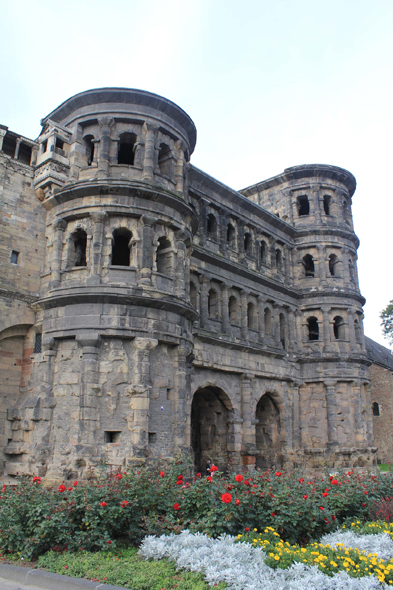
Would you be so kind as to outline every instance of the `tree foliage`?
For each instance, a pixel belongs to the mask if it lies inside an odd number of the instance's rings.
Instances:
[[[382,319],[381,325],[383,330],[383,334],[385,338],[389,340],[390,344],[393,345],[393,300],[391,300],[385,309],[383,309],[380,315],[381,321]]]

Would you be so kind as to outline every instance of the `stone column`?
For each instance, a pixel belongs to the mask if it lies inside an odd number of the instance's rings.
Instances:
[[[248,325],[247,306],[247,302],[248,292],[242,289],[241,294],[241,303],[240,310],[241,318],[240,316],[241,330],[241,338],[246,339],[248,339]]]
[[[352,391],[354,399],[354,427],[355,435],[354,439],[355,446],[360,446],[364,445],[366,441],[365,432],[365,425],[363,420],[362,413],[361,385],[361,381],[354,381],[352,385]]]
[[[97,395],[101,389],[99,382],[99,348],[101,343],[101,339],[99,335],[93,333],[91,334],[82,334],[77,336],[77,340],[82,352],[81,390],[80,399],[79,432],[79,444],[84,446],[84,450],[83,455],[92,456],[96,454],[96,448],[95,433],[100,427],[100,418],[97,400]]]
[[[295,312],[295,321],[296,331],[297,337],[298,347],[302,347],[303,343],[304,335],[303,331],[302,318],[302,314],[301,312],[298,308]]]
[[[207,328],[208,312],[208,293],[210,281],[208,277],[202,275],[201,279],[200,302],[200,323],[202,328]]]
[[[241,407],[243,423],[242,450],[242,454],[248,456],[251,454],[255,454],[256,450],[256,431],[254,417],[251,412],[252,392],[252,381],[256,375],[245,373],[241,376]],[[247,464],[255,465],[255,455],[252,461],[248,461]]]
[[[373,445],[374,438],[373,433],[373,423],[371,409],[371,400],[370,391],[371,387],[369,382],[364,381],[363,383],[365,407],[365,419],[367,426],[367,443],[369,446]]]
[[[326,256],[326,249],[325,247],[321,245],[317,245],[318,257],[318,277],[320,280],[321,284],[326,284],[327,267]]]
[[[348,308],[348,316],[349,332],[350,348],[353,352],[357,349],[357,345],[355,328],[354,321],[354,314],[352,310]]]
[[[98,158],[98,163],[97,178],[107,178],[109,171],[110,158],[111,138],[111,130],[114,126],[115,122],[113,118],[108,116],[98,117],[98,121],[100,129],[100,146]]]
[[[150,364],[150,356],[151,352],[158,344],[158,340],[150,338],[135,338],[133,342],[134,352],[133,382],[131,392],[131,397],[130,406],[133,413],[133,423],[128,425],[131,432],[131,440],[134,458],[145,458],[148,445],[149,417],[149,406],[151,385]]]
[[[199,222],[199,226],[200,242],[201,246],[205,246],[206,245],[207,237],[207,211],[206,204],[202,199],[201,204],[200,217]]]
[[[174,352],[174,383],[172,403],[172,425],[174,452],[180,452],[188,447],[185,436],[187,423],[186,416],[186,401],[189,387],[188,384],[189,366],[188,359],[191,353],[191,346],[179,345]]]
[[[140,255],[141,265],[138,284],[151,285],[151,279],[153,263],[153,249],[154,227],[157,222],[156,218],[146,215],[142,215],[141,219],[142,231],[142,251]]]
[[[144,162],[143,169],[142,180],[152,182],[154,178],[154,172],[156,164],[156,152],[155,147],[156,135],[158,130],[158,126],[150,123],[145,122],[144,126],[144,130],[146,135],[145,140],[145,147]]]
[[[292,413],[293,435],[293,445],[294,449],[295,449],[301,446],[300,416],[299,390],[299,382],[293,382],[292,387]]]
[[[6,133],[8,128],[4,128],[0,127],[0,151],[2,151],[3,145],[3,143],[4,137]]]
[[[90,275],[87,280],[87,284],[100,284],[101,278],[102,259],[103,237],[103,231],[106,213],[101,211],[95,211],[90,214],[93,222],[93,237],[91,245],[90,260]]]
[[[186,241],[190,241],[190,237],[189,234],[181,230],[175,233],[176,243],[176,251],[174,275],[175,280],[174,283],[174,292],[179,298],[185,299],[188,286],[186,282],[188,277],[188,273],[186,267],[186,249],[187,251]]]
[[[67,222],[63,219],[56,219],[53,224],[53,227],[55,231],[55,235],[54,239],[51,272],[51,288],[55,288],[60,285],[61,269],[61,264],[63,241],[63,233],[67,226]]]
[[[19,151],[21,142],[21,138],[19,136],[16,140],[16,145],[14,155],[14,159],[18,159]]]
[[[245,230],[244,229],[244,225],[239,221],[237,225],[237,237],[238,247],[239,261],[241,262],[245,260],[244,239]]]
[[[220,251],[223,255],[227,255],[227,229],[228,221],[227,212],[222,208],[219,212],[219,219],[218,223],[219,233],[219,245]]]
[[[313,204],[315,212],[314,218],[316,223],[319,224],[321,223],[321,214],[319,198],[320,190],[320,186],[316,187],[314,187],[313,191],[312,189],[313,200]]]
[[[288,311],[287,318],[288,346],[288,350],[291,351],[297,350],[298,346],[296,333],[295,318],[295,311],[293,308],[289,308]]]
[[[175,145],[177,151],[177,155],[175,169],[175,173],[176,191],[181,194],[183,194],[184,184],[184,166],[185,160],[184,155],[185,147],[182,141],[178,140]]]
[[[264,338],[265,334],[264,315],[265,298],[261,295],[258,295],[257,300],[258,298],[258,327],[259,341],[262,342]]]
[[[34,145],[36,146],[32,146],[32,149],[30,162],[30,166],[35,166],[37,162],[38,148],[39,150],[38,146]],[[0,141],[1,139],[1,134],[0,136]],[[1,128],[0,131],[1,133]],[[0,148],[1,150],[1,146]]]
[[[280,330],[279,313],[279,309],[278,304],[274,303],[273,304],[272,325],[273,333],[274,345],[275,347],[280,348],[281,347],[280,342]]]
[[[229,309],[228,305],[229,299],[229,286],[226,284],[221,285],[222,307],[222,327],[223,333],[227,335],[231,335],[230,323],[229,318]]]
[[[338,444],[337,437],[337,411],[336,388],[336,381],[330,380],[325,380],[326,394],[326,407],[327,415],[328,437],[328,446],[335,446]]]
[[[324,348],[325,350],[329,350],[331,346],[331,332],[330,319],[329,315],[330,309],[329,307],[324,306],[322,307],[323,319],[323,334]]]

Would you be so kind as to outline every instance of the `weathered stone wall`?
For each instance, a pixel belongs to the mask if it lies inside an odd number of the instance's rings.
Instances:
[[[393,433],[393,372],[386,368],[377,364],[373,364],[370,368],[370,375],[371,383],[370,398],[371,404],[377,403],[379,407],[379,415],[372,415],[374,435],[374,443],[378,450],[377,456],[379,462],[383,463],[392,462],[393,458],[392,431]]]

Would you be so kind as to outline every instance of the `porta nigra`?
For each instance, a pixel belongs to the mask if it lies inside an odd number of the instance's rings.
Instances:
[[[42,120],[42,132],[34,141],[0,126],[0,395],[1,465],[5,475],[27,474],[45,476],[48,481],[87,477],[89,469],[104,465],[119,467],[173,457],[180,451],[190,452],[199,471],[210,458],[220,469],[362,467],[375,464],[369,366],[362,321],[364,300],[359,290],[357,271],[358,239],[354,232],[350,204],[357,183],[349,171],[330,165],[301,165],[237,192],[189,163],[196,141],[196,127],[188,115],[173,102],[151,93],[132,89],[106,88],[83,92],[67,100]]]

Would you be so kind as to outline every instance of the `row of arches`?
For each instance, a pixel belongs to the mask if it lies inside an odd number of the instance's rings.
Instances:
[[[344,319],[341,315],[335,315],[332,319],[332,332],[334,340],[348,340],[347,327],[346,321]],[[306,321],[307,329],[307,335],[309,341],[316,341],[320,340],[320,323],[319,319],[315,316],[309,316]],[[355,318],[354,322],[354,326],[355,330],[360,329],[359,320]]]
[[[302,259],[302,264],[304,271],[304,276],[307,277],[311,277],[311,278],[315,277],[315,263],[313,255],[307,253]],[[330,276],[339,276],[338,266],[340,262],[336,254],[330,254],[328,258],[328,270]]]
[[[132,232],[126,228],[123,227],[114,229],[112,236],[111,265],[118,266],[129,267],[133,261],[132,251],[134,244]],[[67,268],[87,266],[87,233],[84,229],[78,228],[70,235],[70,242],[68,250]],[[168,275],[172,273],[173,258],[172,253],[173,250],[171,241],[165,236],[161,236],[158,240],[157,247],[155,251],[155,259],[157,272]]]
[[[311,207],[308,195],[303,194],[298,196],[295,203],[298,217],[308,217],[311,213]],[[322,205],[321,210],[327,217],[333,216],[333,209],[338,210],[335,206],[336,201],[334,199],[331,195],[325,194],[320,201]],[[341,202],[341,213],[344,220],[349,225],[351,216],[349,202],[347,197],[343,195]]]

